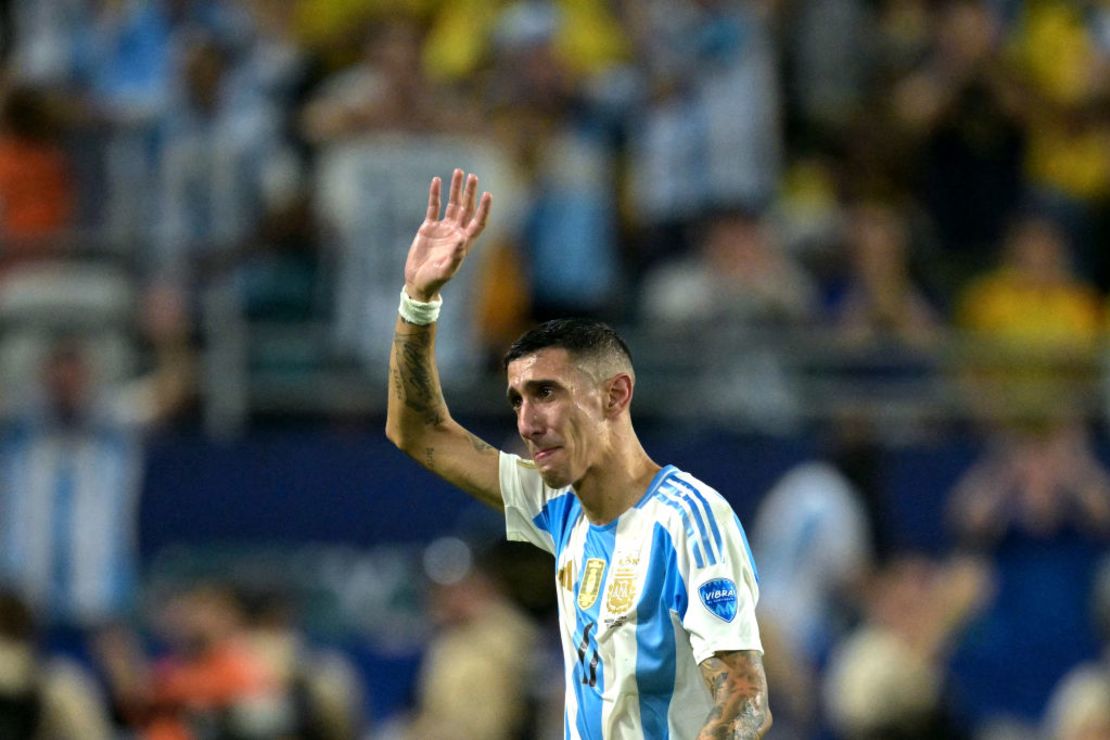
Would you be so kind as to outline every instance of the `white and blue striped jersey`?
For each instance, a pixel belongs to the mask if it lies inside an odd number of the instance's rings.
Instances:
[[[88,625],[118,616],[130,606],[138,572],[137,517],[142,480],[142,442],[138,429],[120,415],[96,415],[85,424],[66,429],[50,424],[46,418],[23,418],[0,426],[0,580],[16,589],[50,621]]]
[[[755,614],[758,591],[757,574],[743,528],[727,501],[715,490],[671,465],[660,470],[637,505],[606,526],[591,525],[571,488],[549,489],[530,461],[501,452],[500,477],[508,539],[530,542],[554,555],[566,683],[565,738],[577,740],[688,738],[696,736],[710,713],[711,697],[697,665],[718,651],[762,650]]]

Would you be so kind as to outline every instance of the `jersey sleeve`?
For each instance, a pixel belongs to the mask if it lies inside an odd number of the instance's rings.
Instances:
[[[555,510],[563,508],[551,506],[552,502],[567,497],[573,498],[573,494],[566,490],[560,491],[547,487],[531,462],[511,453],[501,452],[499,460],[499,478],[505,514],[507,540],[528,542],[544,550],[554,554],[563,524]]]
[[[762,650],[755,609],[758,598],[758,577],[746,536],[739,520],[725,500],[716,493],[703,497],[709,521],[706,533],[702,539],[703,553],[700,564],[691,558],[684,559],[686,572],[682,574],[686,589],[686,610],[681,621],[689,637],[694,659],[699,664],[719,651]]]

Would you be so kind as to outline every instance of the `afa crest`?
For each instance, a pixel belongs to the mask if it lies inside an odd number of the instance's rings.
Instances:
[[[634,604],[637,595],[636,572],[639,561],[638,555],[626,555],[617,560],[615,571],[610,577],[607,591],[606,610],[613,615],[620,615],[630,610]]]

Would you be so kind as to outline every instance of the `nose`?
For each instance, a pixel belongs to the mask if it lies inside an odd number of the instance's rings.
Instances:
[[[523,401],[518,409],[517,420],[518,433],[524,440],[532,440],[543,434],[543,428],[542,419],[540,415],[533,406],[526,401]]]

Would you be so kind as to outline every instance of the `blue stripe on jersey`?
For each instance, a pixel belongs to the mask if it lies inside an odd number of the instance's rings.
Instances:
[[[707,555],[708,562],[712,565],[717,563],[717,557],[714,552],[702,512],[696,501],[687,494],[683,492],[675,485],[678,482],[673,478],[667,482],[672,495],[677,496],[684,504],[688,506],[692,514],[701,536],[702,545]]]
[[[537,528],[551,535],[555,548],[554,556],[557,564],[573,529],[573,524],[577,519],[582,506],[575,495],[569,492],[549,500],[545,503],[541,512],[534,517],[533,522]]]
[[[700,569],[705,566],[704,560],[695,538],[693,527],[686,509],[678,502],[668,497],[666,493],[665,489],[661,488],[656,494],[656,498],[664,504],[678,512],[684,525],[688,540],[692,549],[695,561],[696,567]]]
[[[665,484],[659,487],[659,494],[667,496],[669,500],[675,501],[685,514],[692,515],[701,536],[699,541],[710,565],[716,565],[717,558],[713,550],[713,545],[709,543],[709,536],[705,527],[705,521],[702,517],[702,513],[693,499],[686,495],[674,485],[674,480],[667,480]],[[690,520],[687,516],[682,520],[686,521],[686,534],[690,541],[694,541],[695,535],[693,527],[688,525]]]
[[[617,521],[604,526],[589,526],[584,544],[580,570],[575,590],[576,625],[574,639],[578,659],[571,677],[577,698],[578,710],[576,725],[582,740],[603,740],[602,716],[604,684],[604,666],[601,662],[597,642],[601,606],[604,599],[606,581],[609,574],[611,559],[615,545]],[[593,602],[588,609],[582,609],[578,604],[578,597],[587,569],[587,564],[591,558],[604,560],[605,565],[597,586],[598,590]]]
[[[638,608],[636,632],[637,644],[636,674],[643,734],[644,738],[669,738],[668,713],[674,689],[676,669],[676,651],[674,630],[670,616],[671,611],[684,615],[686,610],[686,591],[677,562],[677,556],[671,536],[665,527],[657,523],[654,529],[648,570]]]
[[[653,498],[660,485],[668,478],[678,471],[673,465],[668,465],[660,469],[653,478],[645,493],[637,503],[634,508],[641,508],[649,501]]]
[[[734,512],[733,517],[740,534],[750,563],[752,568],[753,574],[757,584],[759,583],[759,573],[745,530],[738,517]]]
[[[724,556],[722,537],[716,521],[712,508],[700,490],[696,487],[674,476],[671,480],[676,484],[689,491],[701,504],[704,510],[710,526],[716,545],[717,551],[723,560]]]

